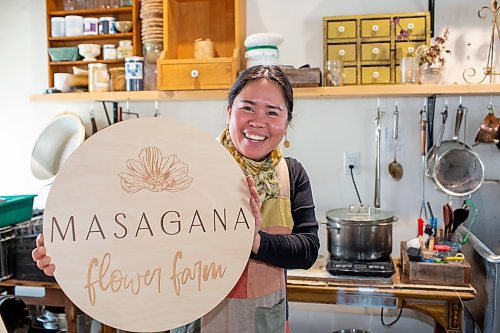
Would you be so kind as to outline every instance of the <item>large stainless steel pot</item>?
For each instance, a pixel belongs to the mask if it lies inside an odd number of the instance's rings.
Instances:
[[[398,219],[390,212],[368,207],[351,206],[347,208],[334,209],[326,212],[327,224],[327,243],[329,252],[335,259],[354,260],[374,260],[388,258],[392,251],[392,224]]]

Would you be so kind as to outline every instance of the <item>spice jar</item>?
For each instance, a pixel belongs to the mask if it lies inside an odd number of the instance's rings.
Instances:
[[[113,67],[115,68],[110,68],[109,71],[111,75],[111,82],[112,90],[115,91],[125,91],[126,89],[125,68],[123,67]]]
[[[87,17],[83,19],[83,25],[84,23],[83,31],[84,35],[97,35],[98,33],[98,31],[99,19],[94,17]]]
[[[99,34],[115,34],[116,32],[115,26],[114,22],[117,20],[113,17],[102,17],[100,18],[99,19]]]
[[[133,55],[132,42],[131,40],[121,40],[123,41],[119,41],[119,45],[117,49],[117,59],[124,59],[128,57],[132,57]]]
[[[109,91],[109,77],[107,67],[107,65],[102,63],[92,63],[88,65],[89,73],[89,92],[105,92]]]
[[[117,51],[114,44],[104,44],[103,47],[103,59],[106,60],[115,60],[117,57]]]
[[[144,89],[144,84],[143,65],[144,57],[133,56],[125,58],[125,66],[126,88],[127,91],[140,91]]]

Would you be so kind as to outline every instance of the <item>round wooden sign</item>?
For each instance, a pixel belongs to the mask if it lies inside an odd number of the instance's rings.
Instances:
[[[249,204],[249,192],[245,177],[238,165],[222,145],[210,136],[191,126],[172,119],[160,118],[142,118],[121,122],[102,130],[83,143],[68,159],[59,171],[49,194],[44,215],[43,231],[48,254],[56,265],[55,278],[71,301],[90,316],[109,326],[129,331],[143,332],[167,330],[190,322],[209,312],[230,292],[242,273],[249,257],[254,233],[254,220]]]

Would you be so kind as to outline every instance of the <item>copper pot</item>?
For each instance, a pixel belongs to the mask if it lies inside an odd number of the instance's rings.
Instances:
[[[500,140],[500,119],[495,116],[494,111],[492,105],[489,105],[488,108],[489,112],[484,119],[479,129],[475,139],[475,144],[482,143],[494,143],[498,144]]]

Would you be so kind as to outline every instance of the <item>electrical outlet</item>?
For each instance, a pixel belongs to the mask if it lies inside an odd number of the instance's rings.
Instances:
[[[359,163],[360,153],[358,152],[344,152],[344,174],[346,175],[350,175],[350,170],[349,165],[353,165],[353,174],[359,174]]]

